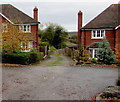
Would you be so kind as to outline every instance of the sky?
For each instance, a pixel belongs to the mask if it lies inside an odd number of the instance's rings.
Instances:
[[[23,12],[32,17],[33,17],[33,9],[35,6],[37,7],[39,11],[38,15],[39,17],[39,21],[40,21],[42,25],[44,25],[50,22],[51,23],[55,23],[60,25],[66,29],[68,31],[77,31],[77,25],[78,17],[77,15],[80,9],[83,13],[83,26],[85,25],[95,17],[103,11],[112,4],[116,4],[120,1],[118,0],[0,0],[0,4],[11,4]]]

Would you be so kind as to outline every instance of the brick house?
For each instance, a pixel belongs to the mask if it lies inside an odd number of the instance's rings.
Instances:
[[[79,11],[78,16],[78,44],[80,44],[84,46],[87,51],[89,51],[91,53],[91,57],[94,58],[98,57],[96,55],[98,48],[99,43],[103,41],[103,40],[105,37],[108,41],[110,45],[110,46],[115,53],[117,57],[118,53],[119,48],[120,50],[120,14],[119,16],[120,12],[120,4],[113,4],[111,5],[96,17],[83,27],[82,26],[82,13],[83,12]]]
[[[9,4],[1,4],[0,7],[0,25],[2,25],[2,33],[6,32],[5,31],[5,29],[9,28],[8,27],[7,23],[5,22],[7,22],[18,28],[18,32],[20,35],[24,35],[24,37],[30,38],[30,40],[26,42],[21,41],[20,45],[23,50],[21,51],[25,52],[29,52],[31,49],[36,48],[38,49],[38,26],[40,22],[38,22],[38,9],[35,7],[33,10],[34,16],[33,18],[31,17],[19,10],[15,7]]]

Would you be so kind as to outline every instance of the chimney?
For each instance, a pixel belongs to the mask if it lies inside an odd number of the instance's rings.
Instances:
[[[81,40],[81,31],[80,30],[82,26],[82,12],[80,10],[78,13],[78,44],[80,44]]]
[[[36,6],[33,11],[34,11],[34,15],[33,13],[34,16],[34,19],[38,21],[38,8]]]

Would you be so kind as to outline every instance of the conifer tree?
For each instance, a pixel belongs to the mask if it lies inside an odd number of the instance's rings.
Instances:
[[[99,46],[99,50],[97,52],[98,61],[105,64],[111,64],[115,62],[116,58],[114,52],[113,50],[112,52],[112,48],[111,50],[110,45],[108,41],[106,40],[102,40],[104,41],[100,43]]]

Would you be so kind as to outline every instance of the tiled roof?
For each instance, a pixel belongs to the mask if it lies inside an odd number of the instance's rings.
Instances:
[[[114,28],[118,26],[119,24],[120,26],[120,4],[113,4],[106,9],[100,14],[96,17],[83,27],[81,28],[84,29],[101,29],[104,28],[102,29],[107,28]]]
[[[8,19],[15,24],[28,24],[35,23],[39,23],[39,22],[35,20],[31,17],[19,10],[13,6],[9,4],[1,4],[0,7],[1,8],[0,13],[6,17]]]
[[[92,48],[98,48],[100,43],[103,43],[101,42],[96,42],[92,43],[91,45],[89,45],[87,49]]]

